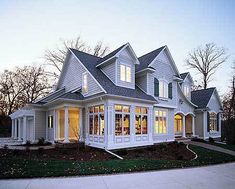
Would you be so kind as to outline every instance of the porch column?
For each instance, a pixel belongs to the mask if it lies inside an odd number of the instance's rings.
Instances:
[[[25,115],[23,118],[23,142],[26,143],[27,127],[26,125],[27,123],[27,118]]]
[[[12,125],[11,138],[14,138],[14,132],[15,124],[14,126],[15,123],[13,118],[12,121]]]
[[[195,136],[195,116],[192,116],[192,132],[193,134],[191,135]]]
[[[21,141],[21,118],[18,118],[18,141]]]
[[[79,108],[79,130],[80,134],[79,132],[80,138],[79,136],[80,141],[81,141],[85,140],[83,138],[83,119],[82,121],[83,118],[82,113],[83,115],[83,111],[82,108]]]
[[[67,143],[69,142],[69,120],[68,122],[69,116],[68,107],[65,107],[64,109],[65,113],[65,117],[64,130],[64,141],[62,142]]]
[[[14,139],[17,139],[17,119],[14,119],[14,123],[15,121],[14,126]]]
[[[183,114],[182,119],[182,125],[183,123],[182,132],[182,137],[185,138],[186,137],[185,130],[186,130],[185,127],[185,116]]]

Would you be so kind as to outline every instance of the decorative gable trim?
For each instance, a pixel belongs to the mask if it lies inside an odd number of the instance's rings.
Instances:
[[[78,58],[71,50],[70,48],[69,50],[70,52],[78,61],[86,71],[88,74],[89,72],[89,74],[94,80],[102,90],[103,92],[108,93],[106,91],[94,77],[89,71]]]
[[[171,64],[172,63],[174,71],[178,74],[176,75],[180,77],[180,74],[176,65],[170,52],[167,46],[165,46],[161,51],[154,59],[148,66],[149,67],[153,67],[153,65],[157,59],[160,54],[165,50],[166,50],[167,54],[170,59]]]

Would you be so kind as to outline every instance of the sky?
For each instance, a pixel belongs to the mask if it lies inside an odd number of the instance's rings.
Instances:
[[[187,0],[171,1],[166,0],[162,1],[158,0],[120,0],[114,1],[102,0],[91,0],[87,1],[71,0],[0,0],[0,72],[6,69],[10,70],[17,66],[23,67],[25,65],[38,65],[44,63],[44,54],[47,49],[53,50],[60,45],[61,40],[66,39],[72,39],[79,36],[86,42],[92,46],[101,41],[113,50],[125,43],[129,42],[136,53],[139,56],[165,45],[169,47],[172,56],[180,72],[190,71],[194,80],[198,80],[200,77],[194,70],[189,70],[185,63],[188,53],[199,46],[207,43],[214,42],[217,46],[226,48],[229,58],[227,62],[219,68],[209,86],[216,86],[221,96],[228,91],[232,74],[233,59],[235,61],[235,1],[231,0]]]

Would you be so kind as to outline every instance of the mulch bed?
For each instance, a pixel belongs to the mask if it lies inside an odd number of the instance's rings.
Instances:
[[[66,160],[77,161],[81,162],[96,161],[105,161],[113,159],[118,159],[101,149],[94,148],[85,146],[85,148],[64,148],[44,149],[40,148],[37,150],[30,150],[28,149],[24,150],[20,150],[0,149],[0,157],[12,157],[12,156],[25,158],[28,159],[44,159],[51,160],[49,159]],[[114,151],[113,152],[121,156],[125,159],[153,159],[176,160],[190,160],[194,158],[194,154],[186,149],[186,145],[182,143],[173,142],[166,144],[160,144],[146,147],[131,149],[125,149]]]

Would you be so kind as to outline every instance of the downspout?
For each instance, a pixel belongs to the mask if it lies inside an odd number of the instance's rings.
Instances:
[[[120,156],[106,149],[105,150],[106,152],[122,160],[124,159]]]

